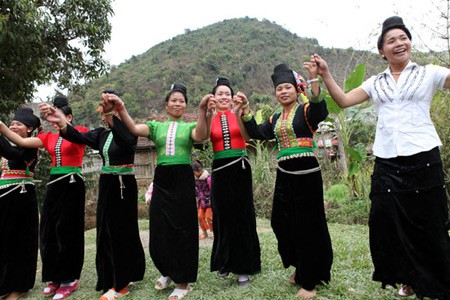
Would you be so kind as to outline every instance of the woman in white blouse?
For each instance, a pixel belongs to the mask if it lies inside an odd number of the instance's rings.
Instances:
[[[372,179],[370,199],[372,204],[369,221],[370,233],[370,248],[374,267],[373,280],[381,282],[382,286],[402,284],[398,295],[406,296],[416,293],[418,297],[428,297],[442,299],[450,299],[450,240],[446,225],[448,218],[447,198],[439,148],[442,144],[429,115],[430,105],[436,90],[450,87],[450,69],[433,65],[420,66],[410,61],[411,47],[411,34],[404,24],[402,18],[395,16],[384,20],[378,43],[379,54],[389,63],[387,69],[383,72],[367,79],[361,86],[346,93],[337,85],[332,76],[325,60],[318,55],[313,55],[309,63],[318,65],[320,74],[330,94],[340,107],[344,108],[370,100],[376,107],[378,118],[373,152],[376,157]]]

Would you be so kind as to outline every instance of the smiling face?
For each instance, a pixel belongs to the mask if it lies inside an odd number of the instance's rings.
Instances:
[[[297,91],[294,85],[290,83],[282,83],[278,85],[277,86],[275,90],[275,94],[278,101],[283,107],[283,108],[287,108],[291,106],[297,102],[298,96]]]
[[[32,127],[27,127],[26,125],[19,121],[13,120],[10,124],[9,129],[23,138],[28,137],[28,131],[30,131],[31,133]]]
[[[176,120],[183,116],[186,110],[186,101],[184,96],[181,92],[175,91],[170,95],[168,100],[166,102],[165,107],[168,113],[172,118]]]
[[[409,61],[409,57],[411,53],[411,41],[403,30],[395,28],[385,33],[384,38],[382,50],[380,50],[380,54],[386,58],[389,63],[397,64],[402,63],[406,63]]]
[[[214,95],[215,100],[217,101],[216,103],[216,107],[218,111],[224,111],[229,110],[232,104],[232,94],[231,90],[228,86],[222,85],[218,86]]]

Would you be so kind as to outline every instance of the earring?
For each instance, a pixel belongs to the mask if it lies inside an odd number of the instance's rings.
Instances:
[[[28,133],[31,133],[31,130],[27,130]]]

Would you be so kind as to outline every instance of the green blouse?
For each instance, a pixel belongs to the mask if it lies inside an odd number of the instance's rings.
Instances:
[[[149,139],[153,141],[155,145],[157,153],[157,165],[164,165],[187,164],[191,164],[191,150],[193,145],[193,141],[191,137],[191,132],[196,126],[196,122],[186,123],[180,119],[176,121],[170,118],[166,122],[153,121],[149,121],[146,123],[149,127],[150,131]]]

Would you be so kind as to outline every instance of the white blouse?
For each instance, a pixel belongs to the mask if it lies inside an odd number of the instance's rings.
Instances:
[[[388,68],[383,72],[366,80],[361,86],[371,99],[376,107],[378,117],[377,126],[373,151],[375,156],[383,158],[391,158],[399,156],[407,156],[432,149],[437,146],[443,146],[431,120],[429,112],[432,99],[437,89],[442,89],[450,70],[444,67],[433,65],[420,66],[415,63],[410,62],[400,75],[396,83]]]

